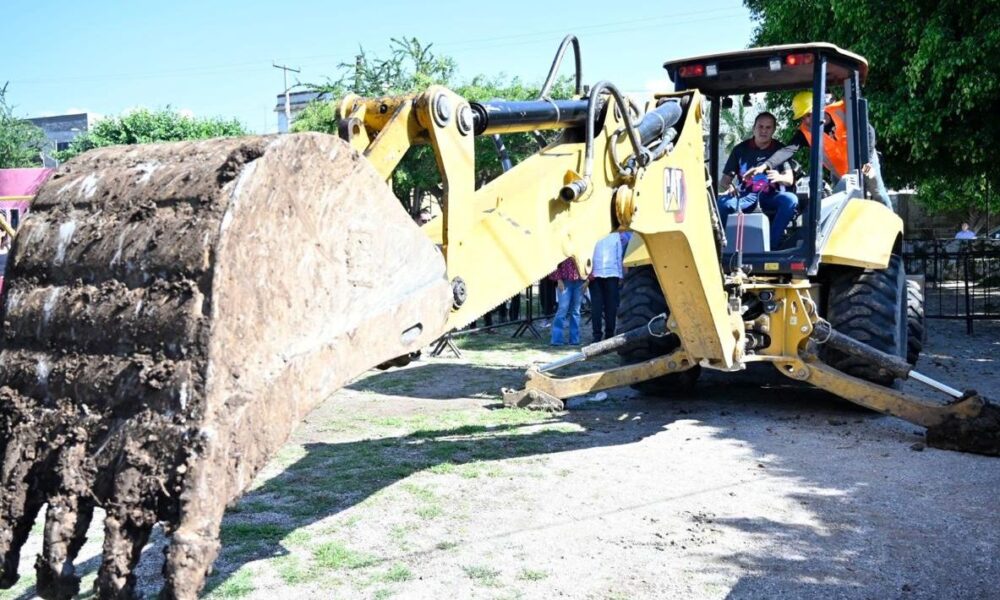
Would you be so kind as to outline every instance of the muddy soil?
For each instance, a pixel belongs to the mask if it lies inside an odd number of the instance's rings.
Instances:
[[[351,378],[386,360],[418,349],[440,335],[452,298],[439,251],[411,221],[374,169],[345,143],[331,136],[303,134],[107,148],[87,153],[63,166],[40,191],[11,251],[4,295],[0,355],[0,587],[11,587],[22,570],[21,549],[42,506],[48,506],[43,548],[38,563],[37,590],[53,599],[74,595],[80,580],[73,567],[96,507],[102,508],[105,540],[97,587],[102,597],[128,597],[135,589],[134,567],[155,523],[164,523],[172,539],[163,571],[166,597],[195,598],[219,549],[218,534],[225,506],[240,494],[308,411]]]

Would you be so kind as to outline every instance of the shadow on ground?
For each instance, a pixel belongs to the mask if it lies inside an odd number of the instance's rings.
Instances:
[[[346,389],[413,398],[440,400],[451,400],[485,395],[495,397],[499,395],[498,382],[509,382],[506,384],[516,386],[524,381],[525,368],[503,367],[424,361],[409,368],[372,374],[348,385]]]

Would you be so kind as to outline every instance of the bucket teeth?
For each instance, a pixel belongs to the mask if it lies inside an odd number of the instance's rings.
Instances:
[[[225,506],[237,498],[305,414],[347,381],[379,363],[417,350],[442,334],[452,301],[441,253],[410,219],[377,172],[345,143],[329,135],[301,134],[97,149],[66,163],[41,189],[10,250],[0,323],[0,588],[12,587],[18,576],[21,549],[43,505],[47,505],[42,554],[37,558],[38,593],[49,599],[76,595],[80,581],[72,566],[96,507],[105,511],[103,554],[95,588],[101,598],[126,598],[135,594],[135,567],[152,528],[161,523],[170,536],[164,569],[164,598],[195,598],[219,550],[219,532]]]

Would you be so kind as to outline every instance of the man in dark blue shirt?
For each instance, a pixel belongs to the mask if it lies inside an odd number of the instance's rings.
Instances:
[[[798,202],[796,195],[784,189],[794,183],[791,167],[786,163],[780,165],[780,169],[771,169],[748,176],[748,172],[765,163],[776,152],[782,148],[782,144],[773,139],[777,122],[774,115],[768,112],[762,112],[755,119],[752,138],[742,142],[734,148],[724,167],[718,204],[723,228],[729,215],[737,212],[738,207],[743,212],[753,211],[759,203],[763,210],[773,214],[770,233],[770,244],[772,249],[777,248],[790,221],[794,217]]]

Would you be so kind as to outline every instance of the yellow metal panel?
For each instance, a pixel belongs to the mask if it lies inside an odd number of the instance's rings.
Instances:
[[[439,216],[433,218],[422,226],[422,231],[436,244],[440,246],[444,243],[443,236],[443,217]]]
[[[697,364],[683,351],[678,351],[668,355],[661,356],[643,362],[575,376],[560,378],[532,369],[527,372],[526,388],[541,391],[555,398],[563,399],[650,380],[667,374],[679,372],[692,368]]]
[[[941,424],[950,419],[971,420],[979,416],[986,403],[980,396],[974,395],[950,404],[932,403],[919,397],[856,378],[835,369],[819,361],[804,362],[800,360],[794,360],[776,364],[779,371],[792,378],[805,381],[857,404],[882,413],[894,416],[925,427],[933,427]]]
[[[567,167],[575,168],[583,162],[584,144],[566,144],[530,157],[477,191],[472,201],[477,210],[471,232],[463,238],[461,248],[448,248],[447,263],[449,278],[459,276],[466,282],[468,299],[452,316],[450,323],[453,327],[464,325],[552,271],[566,256],[575,256],[587,269],[597,240],[612,231],[608,195],[594,193],[586,200],[570,203],[557,198]]]
[[[394,171],[409,148],[414,144],[422,131],[415,119],[411,118],[412,106],[411,102],[400,103],[385,127],[380,130],[371,145],[364,151],[364,155],[384,178],[389,181]]]
[[[633,203],[636,209],[629,226],[641,235],[671,312],[672,327],[681,337],[683,348],[695,359],[706,359],[722,368],[729,368],[741,360],[743,325],[740,315],[731,315],[712,230],[710,210],[703,163],[704,150],[699,112],[689,109],[680,137],[671,153],[648,168],[643,178],[637,183]],[[700,95],[696,94],[690,99],[694,105],[701,101]]]
[[[880,203],[859,198],[850,200],[837,220],[829,237],[820,248],[821,263],[870,268],[886,268],[896,241],[902,234],[903,222],[891,209]]]

